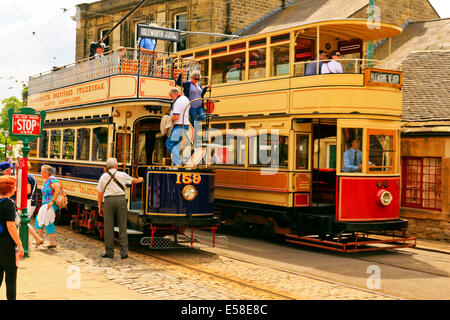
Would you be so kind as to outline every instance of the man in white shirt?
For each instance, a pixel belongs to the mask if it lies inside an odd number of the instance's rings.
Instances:
[[[343,70],[341,65],[339,61],[340,57],[340,52],[336,50],[331,53],[332,60],[326,63],[323,63],[321,69],[321,74],[330,74],[343,73]]]
[[[120,250],[121,258],[124,259],[128,258],[127,214],[128,216],[127,204],[127,200],[125,196],[125,189],[127,185],[139,183],[143,181],[143,177],[133,178],[126,173],[118,171],[118,166],[116,158],[109,158],[106,164],[108,171],[101,176],[97,185],[99,214],[104,216],[104,240],[106,253],[101,256],[104,258],[114,258],[114,218],[116,213],[117,217],[119,230]],[[104,199],[104,210],[102,207],[103,197]]]
[[[181,140],[183,135],[189,128],[189,108],[190,100],[185,96],[181,95],[177,88],[170,89],[169,95],[173,101],[173,105],[170,114],[174,125],[170,135],[166,142],[166,146],[168,150],[172,157],[172,164],[175,166],[180,166],[182,163],[179,144]]]

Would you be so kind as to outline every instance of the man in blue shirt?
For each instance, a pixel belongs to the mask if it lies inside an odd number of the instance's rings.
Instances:
[[[306,67],[305,76],[320,74],[321,73],[321,69],[323,62],[321,61],[316,60],[312,62]],[[325,60],[327,59],[327,55],[325,51],[321,50],[319,52],[319,60]],[[318,74],[317,71],[317,63],[319,63]]]
[[[356,137],[352,137],[349,142],[351,143],[351,148],[350,148],[344,152],[342,171],[343,172],[361,172],[362,160],[362,153],[360,149],[361,141],[360,143],[360,138]]]
[[[139,38],[138,41],[138,48],[146,50],[154,51],[156,48],[156,42],[154,39],[146,38]]]

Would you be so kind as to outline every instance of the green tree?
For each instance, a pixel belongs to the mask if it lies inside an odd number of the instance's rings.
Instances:
[[[18,112],[23,106],[23,102],[18,99],[17,97],[13,96],[12,97],[4,99],[1,102],[2,108],[0,112],[0,131],[6,131],[4,130],[10,131],[10,123],[8,113],[8,109],[13,108],[15,112]],[[8,143],[11,142],[16,142],[18,139],[10,135],[8,138]],[[4,138],[3,134],[0,134],[0,141],[4,142]]]
[[[28,92],[28,85],[24,84],[23,86],[22,93],[22,98],[23,106],[25,107],[27,106]]]

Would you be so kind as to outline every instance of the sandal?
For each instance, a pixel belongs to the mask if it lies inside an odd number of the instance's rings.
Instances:
[[[35,242],[35,248],[36,248],[40,247],[38,246],[44,243],[44,241],[45,240],[41,239]]]
[[[55,248],[58,246],[55,244],[50,244],[46,247],[50,249],[51,248]]]

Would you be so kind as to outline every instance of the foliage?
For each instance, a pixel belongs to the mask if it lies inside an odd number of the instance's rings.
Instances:
[[[14,108],[14,111],[18,112],[23,106],[23,102],[18,99],[17,97],[13,96],[12,97],[4,99],[1,102],[2,108],[0,112],[0,130],[1,132],[6,131],[4,130],[10,131],[10,126],[8,114],[8,110],[11,108]],[[17,141],[18,139],[10,135],[8,138],[8,143],[10,142]],[[4,138],[3,134],[0,134],[0,142],[1,140],[4,144]]]

